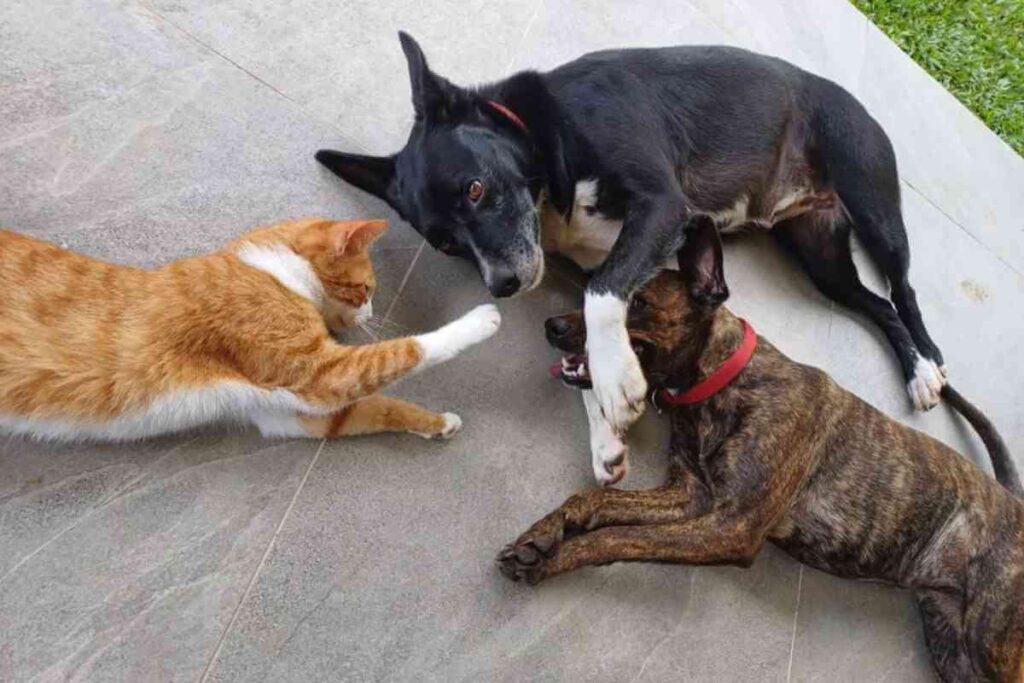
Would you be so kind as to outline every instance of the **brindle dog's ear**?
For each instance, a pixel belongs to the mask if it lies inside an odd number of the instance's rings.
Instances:
[[[449,82],[429,69],[424,53],[417,42],[407,33],[400,31],[399,36],[402,48],[407,61],[410,79],[416,121],[423,121],[427,119],[446,120],[459,98],[459,90]]]
[[[677,256],[679,268],[694,301],[710,308],[715,308],[728,298],[729,292],[724,276],[722,244],[714,221],[706,214],[695,214],[690,219],[684,231],[685,241]]]

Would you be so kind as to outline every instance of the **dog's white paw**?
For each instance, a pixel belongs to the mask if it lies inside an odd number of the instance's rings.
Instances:
[[[587,328],[588,363],[593,389],[602,413],[616,433],[623,433],[644,413],[647,387],[639,362],[630,344],[625,326],[626,303],[609,294],[595,295],[587,294],[584,309]]]
[[[500,327],[501,317],[497,308],[492,304],[486,304],[477,307],[457,320],[433,332],[417,336],[416,340],[420,345],[423,352],[423,357],[417,369],[421,369],[447,361],[469,348],[493,336]]]
[[[623,480],[628,472],[628,464],[629,451],[627,446],[609,430],[608,434],[596,439],[594,434],[591,435],[591,443],[592,465],[596,481],[602,486],[611,486]]]
[[[596,397],[591,390],[583,390],[582,395],[587,413],[590,433],[591,458],[595,479],[601,486],[609,486],[621,481],[628,474],[628,448],[602,414]]]
[[[915,364],[915,374],[907,384],[907,390],[914,407],[917,411],[927,411],[939,404],[941,388],[946,384],[945,373],[932,361],[926,358],[918,357]]]

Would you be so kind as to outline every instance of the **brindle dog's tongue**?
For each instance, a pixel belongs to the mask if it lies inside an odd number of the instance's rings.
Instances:
[[[588,389],[592,387],[587,364],[586,354],[573,354],[562,358],[560,362],[549,367],[549,373],[554,377],[559,379],[568,386],[581,389]]]

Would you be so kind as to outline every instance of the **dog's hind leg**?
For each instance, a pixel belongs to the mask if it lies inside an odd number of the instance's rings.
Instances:
[[[893,347],[902,368],[910,397],[917,409],[926,410],[937,405],[943,381],[936,368],[922,358],[910,332],[892,304],[887,300],[870,291],[860,280],[851,253],[850,237],[852,222],[835,208],[814,211],[778,224],[771,232],[781,244],[796,257],[816,285],[826,296],[843,305],[865,314],[879,326]]]
[[[810,123],[815,135],[808,154],[819,182],[833,188],[840,201],[839,210],[845,209],[845,220],[856,233],[890,284],[891,298],[901,321],[913,340],[911,373],[904,360],[906,353],[897,348],[907,376],[908,390],[916,409],[929,409],[938,403],[940,390],[945,381],[942,355],[925,328],[915,294],[908,277],[910,259],[908,238],[902,218],[899,180],[895,156],[891,143],[881,127],[858,102],[834,84],[822,83],[816,86],[825,89],[829,106],[821,108]]]
[[[925,632],[926,642],[930,652],[933,664],[943,681],[961,683],[988,680],[975,671],[967,651],[962,623],[964,612],[962,599],[934,591],[919,591],[916,596]]]

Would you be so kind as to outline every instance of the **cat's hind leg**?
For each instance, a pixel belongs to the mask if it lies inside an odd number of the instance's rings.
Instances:
[[[462,424],[458,416],[451,413],[438,414],[412,403],[398,399],[373,394],[327,415],[319,416],[292,414],[267,414],[257,417],[255,421],[262,434],[267,437],[320,438],[329,438],[386,432],[407,432],[431,439],[448,439],[458,432]]]

